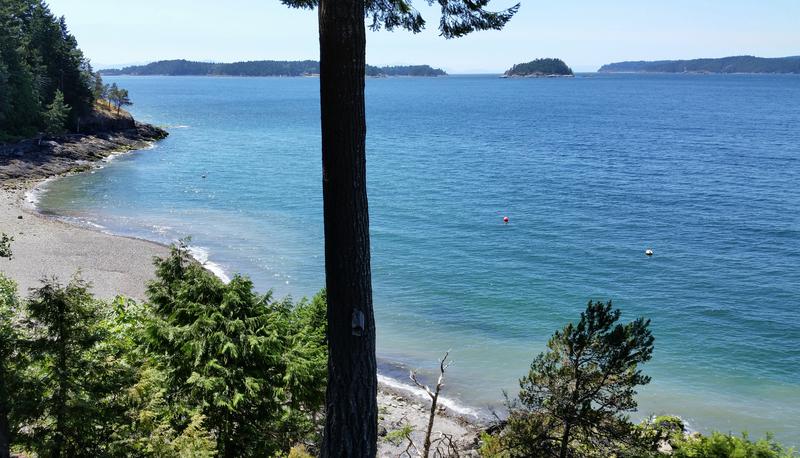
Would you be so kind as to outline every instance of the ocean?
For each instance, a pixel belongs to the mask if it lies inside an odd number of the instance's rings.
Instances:
[[[444,393],[454,409],[483,415],[502,404],[502,390],[516,394],[519,380],[554,331],[578,319],[588,300],[613,300],[626,321],[642,315],[651,319],[655,342],[654,358],[643,367],[654,381],[639,391],[637,419],[654,414],[678,414],[698,431],[773,433],[784,442],[800,446],[800,109],[800,77],[769,75],[624,75],[586,74],[567,79],[502,79],[492,76],[367,79],[368,177],[379,366],[382,379],[405,384],[409,368],[431,378],[443,353],[450,348],[452,361]],[[259,290],[297,297],[314,295],[324,284],[318,78],[108,77],[131,92],[133,114],[142,121],[167,127],[171,135],[151,149],[118,156],[98,170],[49,182],[39,197],[39,210],[110,232],[168,243],[189,235],[196,255],[222,276],[250,275]]]

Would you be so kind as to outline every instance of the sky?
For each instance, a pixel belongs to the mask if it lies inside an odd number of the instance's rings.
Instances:
[[[414,3],[430,25],[420,34],[398,31],[367,32],[367,62],[372,65],[428,64],[451,73],[500,73],[515,64],[541,57],[560,57],[576,71],[596,71],[602,64],[626,60],[684,59],[748,54],[766,57],[800,55],[800,0],[576,0],[544,1],[522,0],[520,11],[502,31],[478,32],[463,38],[446,40],[438,32],[438,8],[428,6],[425,0]],[[204,61],[229,62],[248,60],[287,60],[318,59],[317,17],[315,11],[291,9],[275,0],[51,0],[47,3],[56,15],[64,15],[81,48],[97,69],[181,58]],[[499,10],[513,5],[516,0],[491,0],[490,7]]]

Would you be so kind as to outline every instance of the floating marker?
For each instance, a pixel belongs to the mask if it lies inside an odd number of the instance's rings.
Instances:
[[[645,255],[648,256],[653,256],[653,250],[649,248],[645,250]]]
[[[506,225],[509,221],[509,218],[506,216],[503,217],[503,221]]]

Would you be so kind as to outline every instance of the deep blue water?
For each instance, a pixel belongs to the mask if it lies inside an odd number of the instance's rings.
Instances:
[[[654,381],[640,392],[640,414],[676,413],[700,430],[774,432],[784,441],[800,443],[800,77],[786,76],[585,75],[572,79],[507,79],[475,77],[368,79],[368,171],[378,343],[383,373],[403,378],[407,367],[433,370],[443,351],[453,349],[446,395],[476,409],[499,403],[503,387],[511,391],[553,331],[577,317],[589,299],[612,299],[628,319],[641,315],[651,318],[656,342],[655,358],[644,367]],[[118,77],[112,80],[129,89],[137,119],[169,127],[170,137],[153,149],[120,157],[101,170],[53,182],[41,200],[42,209],[101,225],[114,232],[167,241],[187,235],[228,273],[241,272],[251,276],[260,290],[274,288],[277,295],[311,295],[324,284],[317,78]],[[651,259],[643,254],[648,246],[656,253]]]

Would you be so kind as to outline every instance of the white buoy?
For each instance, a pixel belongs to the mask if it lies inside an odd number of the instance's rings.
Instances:
[[[653,256],[653,254],[654,254],[652,249],[649,248],[645,250],[645,255],[648,256]]]

